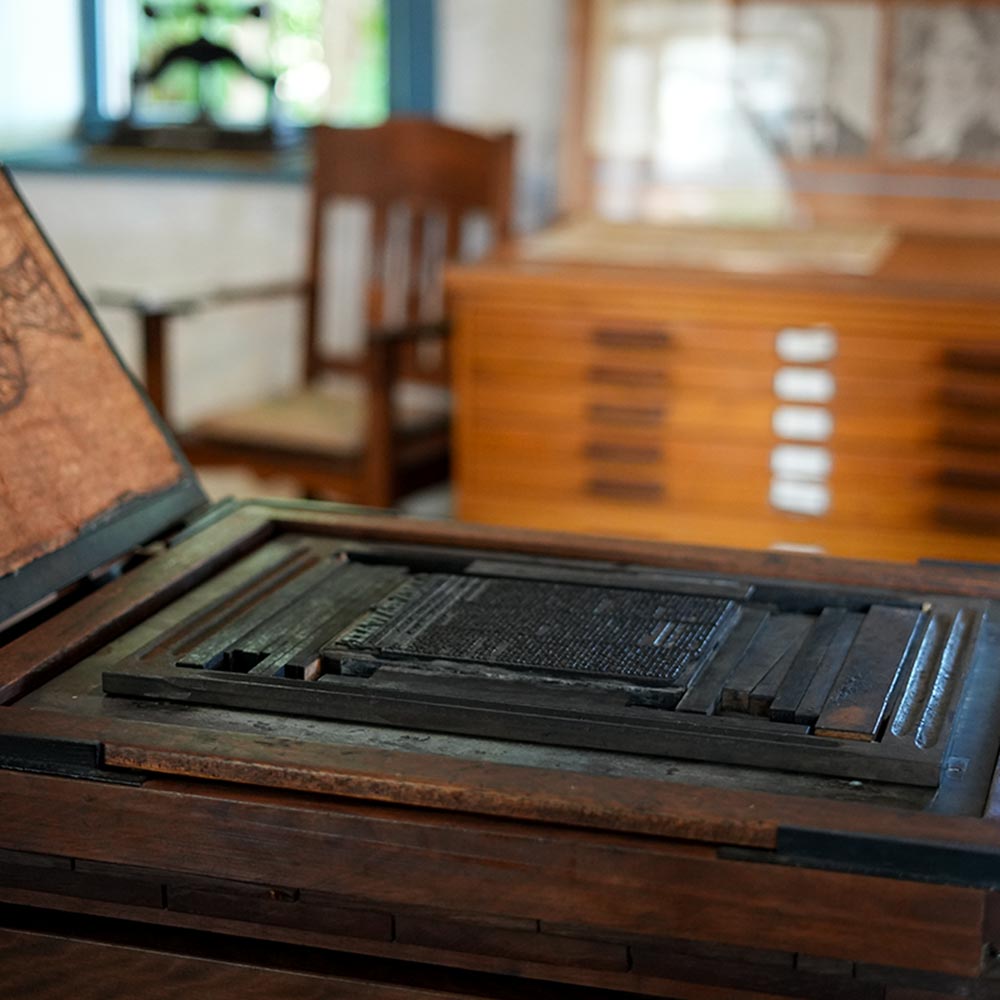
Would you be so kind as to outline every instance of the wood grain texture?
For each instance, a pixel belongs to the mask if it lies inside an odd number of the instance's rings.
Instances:
[[[870,740],[876,738],[886,715],[894,687],[908,655],[918,638],[917,631],[927,616],[918,609],[874,606],[867,612],[816,723],[817,734],[854,739]]]
[[[303,530],[326,537],[370,539],[374,541],[448,545],[492,552],[501,551],[553,557],[601,560],[617,564],[632,564],[764,579],[809,581],[881,589],[951,594],[972,597],[1000,597],[1000,575],[989,565],[937,563],[900,565],[864,559],[833,558],[805,553],[751,551],[737,546],[726,548],[717,545],[641,540],[607,536],[583,537],[567,532],[531,530],[450,522],[440,522],[351,514],[348,508],[327,511],[301,504],[268,504],[262,501],[245,505],[242,516],[260,518],[274,532]]]
[[[974,280],[952,263],[1000,255],[1000,241],[947,239],[935,252],[949,254],[947,266],[936,266],[927,238],[906,235],[878,272],[866,278],[779,274],[753,277],[709,269],[539,262],[514,245],[482,265],[453,270],[450,283],[455,311],[455,379],[460,415],[455,431],[460,513],[465,520],[515,526],[760,548],[815,545],[832,554],[907,561],[919,557],[988,560],[998,553],[995,486],[973,467],[975,453],[994,465],[999,438],[990,416],[997,391],[992,370],[960,369],[947,359],[977,356],[1000,336],[1000,285],[976,263]],[[777,334],[788,327],[833,331],[837,344],[831,357],[797,367],[831,382],[829,397],[811,405],[828,413],[830,428],[800,441],[775,429],[775,414],[785,404],[774,381],[786,366],[774,348]],[[822,448],[829,457],[828,498],[813,514],[778,508],[772,493],[771,451],[781,443]],[[594,494],[588,484],[607,479],[641,483],[644,488]],[[642,366],[647,378],[593,378],[593,372],[620,373]],[[623,472],[637,448],[657,457]],[[597,331],[618,331],[619,342],[600,342]],[[662,344],[647,338],[656,330],[665,331]]]
[[[266,539],[274,531],[265,519],[238,513],[184,541],[155,560],[142,565],[78,602],[40,630],[32,630],[4,646],[0,658],[0,705],[24,694],[74,658],[79,658],[107,643],[146,616],[156,611],[188,588],[205,579]]]
[[[66,913],[143,922],[144,933],[160,938],[174,928],[239,937],[250,935],[260,943],[275,942],[352,954],[355,963],[367,956],[376,962],[386,959],[430,964],[448,970],[466,970],[524,978],[512,987],[519,997],[535,985],[524,980],[548,979],[558,992],[572,984],[683,1000],[760,1000],[778,995],[813,1000],[817,981],[809,973],[799,981],[794,973],[804,957],[808,964],[845,968],[840,960],[676,939],[660,939],[611,935],[591,939],[628,944],[633,957],[640,947],[664,969],[670,956],[681,960],[668,974],[641,973],[635,965],[624,973],[532,962],[509,957],[501,958],[480,953],[438,950],[417,945],[342,937],[312,931],[166,911],[139,910],[119,904],[77,899],[0,888],[0,900],[22,906],[49,907],[49,920]],[[967,996],[974,988],[982,1000],[993,1000],[1000,991],[983,981],[892,967],[851,963],[856,977],[867,985],[903,989],[921,985],[939,996]],[[769,993],[760,993],[752,984],[762,964],[792,975],[772,978]],[[586,937],[588,930],[582,927],[544,924],[541,931],[548,936]],[[746,977],[738,986],[708,985],[732,980],[737,970]],[[450,920],[481,925],[483,919],[452,916]],[[517,927],[526,921],[491,921],[489,925]],[[846,989],[852,980],[839,977],[839,984]],[[837,985],[825,977],[822,985]],[[422,911],[423,919],[432,911]]]
[[[195,995],[212,1000],[370,1000],[470,1000],[481,993],[443,991],[361,980],[345,976],[263,968],[252,964],[252,957],[238,963],[49,935],[0,929],[0,979],[8,1000],[56,1000],[70,993],[80,1000],[97,1000],[141,996],[154,1000],[180,1000]]]
[[[341,895],[381,905],[431,906],[562,923],[583,922],[596,929],[731,943],[738,946],[791,950],[967,976],[979,973],[985,893],[973,889],[718,859],[712,850],[513,823],[500,824],[377,807],[259,795],[248,789],[211,795],[182,786],[134,789],[7,773],[0,777],[6,816],[0,831],[0,845],[33,843],[35,850],[226,878],[259,880]],[[171,839],[150,839],[148,833],[170,816]],[[98,843],[93,834],[113,823],[117,833],[113,842]]]
[[[182,727],[68,716],[35,709],[25,713],[7,709],[3,717],[5,732],[105,739],[105,763],[151,774],[185,775],[205,780],[280,788],[317,794],[396,803],[436,810],[563,823],[569,826],[652,834],[683,841],[706,841],[745,846],[774,847],[779,826],[826,828],[902,837],[910,828],[914,813],[905,809],[888,810],[862,803],[840,803],[834,812],[827,801],[762,792],[698,786],[693,781],[664,783],[646,778],[589,775],[537,765],[530,767],[439,755],[352,746],[337,747],[275,735],[219,733],[209,740]],[[966,820],[922,816],[921,835],[931,841],[989,844],[992,832]]]
[[[986,890],[928,882],[719,857],[720,843],[768,850],[790,829],[850,831],[947,848],[974,844],[983,855],[996,851],[995,829],[983,822],[785,795],[730,791],[417,753],[291,740],[262,730],[211,734],[176,722],[130,722],[118,717],[28,708],[36,697],[0,710],[0,732],[99,740],[110,767],[137,768],[154,777],[139,788],[0,771],[0,870],[14,879],[3,898],[89,913],[127,913],[135,921],[295,941],[295,935],[375,956],[405,947],[408,959],[570,982],[655,995],[698,998],[826,996],[868,1000],[874,980],[856,983],[836,970],[854,962],[967,981],[979,974],[988,918]],[[405,546],[437,541],[461,549],[578,556],[615,562],[622,574],[630,561],[772,579],[854,582],[879,590],[999,593],[997,575],[958,567],[887,567],[798,557],[524,535],[340,514],[331,509],[251,505],[241,512],[139,568],[122,586],[39,628],[29,644],[13,644],[27,669],[33,655],[55,668],[125,630],[116,613],[133,623],[249,550],[264,571],[282,562],[275,547],[295,552],[299,540],[280,535],[305,528],[334,550],[338,536]],[[812,956],[798,983],[772,972],[747,976],[743,962],[681,950],[673,963],[653,964],[667,949],[653,947],[643,971],[620,968],[622,948],[639,948],[638,939],[680,939],[711,947]],[[182,598],[166,610],[167,626],[193,638],[203,626]],[[391,917],[410,919],[410,943],[391,941]],[[144,650],[153,636],[141,628],[133,641]],[[586,930],[550,935],[544,928],[572,926]],[[166,886],[165,898],[145,891]]]
[[[806,644],[778,689],[770,709],[770,716],[778,721],[801,721],[811,726],[815,723],[837,676],[862,620],[862,614],[837,608],[825,608],[819,616]]]

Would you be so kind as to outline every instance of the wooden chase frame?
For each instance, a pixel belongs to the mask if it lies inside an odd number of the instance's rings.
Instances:
[[[543,995],[589,996],[592,988],[662,996],[908,996],[903,989],[932,986],[929,996],[989,996],[1000,863],[995,826],[995,745],[953,743],[947,769],[980,774],[978,803],[955,809],[912,787],[884,781],[854,781],[684,759],[567,748],[521,739],[474,738],[410,719],[365,719],[361,727],[309,714],[289,717],[278,704],[213,708],[202,699],[106,697],[100,687],[132,650],[156,647],[165,630],[200,624],[194,608],[233,601],[233,581],[270,546],[306,540],[454,566],[455,554],[612,580],[625,573],[713,580],[750,579],[760,588],[873,593],[907,602],[915,594],[982,610],[985,639],[995,645],[996,574],[958,566],[894,567],[813,558],[498,532],[349,514],[328,506],[249,504],[225,511],[178,536],[165,551],[2,647],[0,875],[0,964],[8,981],[37,991],[39,979],[16,955],[35,954],[69,967],[139,946],[133,981],[167,996],[155,975],[185,961],[205,975],[229,960],[294,984],[322,967],[332,989],[385,989],[385,977],[440,990],[458,968],[471,971],[463,996],[497,996],[510,975],[528,978]],[[235,970],[226,989],[241,988]]]

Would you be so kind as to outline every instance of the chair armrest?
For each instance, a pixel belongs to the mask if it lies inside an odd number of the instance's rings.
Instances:
[[[214,307],[291,297],[305,296],[311,288],[310,282],[303,280],[271,283],[252,286],[224,286],[191,296],[146,296],[115,289],[98,289],[94,296],[94,303],[100,306],[127,309],[141,317],[154,316],[170,318],[193,314]]]
[[[308,281],[296,281],[238,287],[221,287],[196,296],[161,298],[138,296],[131,293],[111,290],[99,291],[94,299],[98,305],[128,309],[140,320],[143,352],[140,374],[151,400],[156,408],[169,423],[167,382],[168,372],[166,343],[171,319],[230,304],[260,301],[292,296],[304,296],[312,287]]]

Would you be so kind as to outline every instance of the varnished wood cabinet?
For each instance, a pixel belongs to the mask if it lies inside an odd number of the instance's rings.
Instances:
[[[648,267],[535,261],[514,248],[485,265],[454,271],[450,285],[455,323],[456,454],[459,515],[470,521],[756,548],[808,546],[838,555],[907,560],[923,557],[994,561],[1000,558],[1000,265],[1000,240],[902,236],[872,275],[742,274],[674,267]]]

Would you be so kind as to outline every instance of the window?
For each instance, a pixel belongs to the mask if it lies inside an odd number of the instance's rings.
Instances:
[[[349,125],[375,124],[394,110],[431,110],[427,94],[433,85],[433,0],[274,0],[256,5],[235,0],[83,0],[87,83],[86,135],[93,140],[136,132],[208,126],[226,132],[268,130],[280,135],[317,123]],[[397,96],[415,94],[413,80],[392,80],[393,61],[403,76],[421,75],[426,80],[419,100],[401,108]]]

